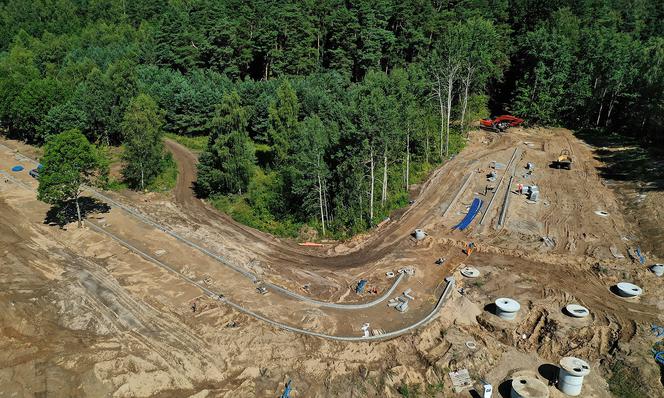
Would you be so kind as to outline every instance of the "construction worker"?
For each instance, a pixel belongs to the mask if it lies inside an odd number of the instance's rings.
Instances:
[[[519,183],[517,186],[517,191],[520,196],[523,192],[523,184]]]
[[[468,242],[470,243],[467,243],[465,251],[467,256],[470,256],[472,253],[475,247],[475,244],[472,242]]]

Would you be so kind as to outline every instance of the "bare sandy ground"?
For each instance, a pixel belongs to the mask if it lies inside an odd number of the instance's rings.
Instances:
[[[358,278],[365,277],[382,289],[389,285],[383,272],[407,265],[418,268],[409,285],[418,293],[414,310],[404,317],[383,306],[359,315],[304,306],[273,293],[267,296],[256,295],[252,284],[162,233],[151,229],[116,209],[90,219],[149,251],[194,279],[201,280],[270,317],[315,330],[361,334],[358,327],[365,321],[387,329],[416,319],[432,307],[436,288],[444,276],[454,274],[465,294],[456,293],[437,319],[416,333],[382,343],[337,343],[280,331],[203,296],[199,290],[99,233],[70,225],[66,231],[42,223],[48,207],[36,201],[32,192],[0,178],[0,334],[0,396],[235,396],[278,396],[287,380],[293,378],[297,397],[399,397],[398,388],[406,384],[432,396],[452,396],[447,370],[467,367],[475,379],[482,377],[500,387],[517,371],[528,371],[545,380],[561,356],[574,355],[588,360],[594,369],[585,384],[583,397],[607,397],[608,362],[618,356],[637,369],[651,396],[663,396],[660,371],[648,354],[654,340],[648,331],[650,323],[662,322],[663,294],[659,281],[642,266],[612,256],[610,245],[624,253],[639,238],[617,195],[599,178],[592,150],[565,130],[514,130],[503,136],[480,132],[472,133],[468,149],[434,173],[413,205],[402,216],[373,234],[321,250],[303,248],[240,225],[215,212],[187,191],[196,159],[170,144],[180,165],[181,179],[173,196],[117,194],[113,197],[135,207],[204,246],[224,253],[242,266],[260,267],[265,278],[317,299],[351,301],[371,300],[349,292]],[[505,227],[495,227],[503,195],[500,191],[482,227],[475,222],[467,232],[450,231],[477,192],[483,194],[490,160],[506,163],[517,146],[524,154],[516,161],[515,181],[536,181],[542,192],[540,203],[532,204],[513,194]],[[519,299],[523,309],[513,323],[498,319],[487,305],[503,295]],[[609,288],[621,279],[643,285],[646,295],[636,300],[618,298]],[[549,163],[564,147],[572,150],[576,165],[571,172],[547,168]],[[580,320],[565,316],[560,309],[569,302],[578,302],[591,309],[591,318]],[[464,176],[473,171],[472,182],[444,218],[440,216],[456,195]],[[456,269],[463,264],[474,265],[483,273],[479,280],[464,280]],[[408,237],[415,227],[424,227],[431,236],[418,244]],[[17,161],[13,154],[0,150],[0,169],[6,170]],[[461,252],[464,242],[474,240],[480,249],[467,259]],[[533,177],[523,178],[526,161],[537,165]],[[434,266],[435,258],[448,257],[447,267]],[[553,247],[542,244],[543,235],[556,242]],[[610,217],[597,216],[594,210],[605,210]],[[465,343],[472,340],[478,347],[471,351]],[[28,176],[19,175],[23,182],[34,184]],[[551,386],[551,397],[563,396]],[[300,289],[309,283],[309,293]]]

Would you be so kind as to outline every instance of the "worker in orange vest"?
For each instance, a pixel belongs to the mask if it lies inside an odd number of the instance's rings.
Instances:
[[[474,249],[475,248],[475,244],[472,242],[470,242],[466,244],[466,248],[465,251],[467,256],[470,256]]]

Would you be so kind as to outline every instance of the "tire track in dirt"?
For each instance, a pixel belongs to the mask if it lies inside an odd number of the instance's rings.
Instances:
[[[407,239],[410,233],[429,219],[438,215],[439,205],[444,199],[454,195],[455,185],[462,182],[462,176],[477,163],[478,157],[484,157],[491,153],[509,148],[513,139],[501,139],[486,147],[473,152],[473,156],[459,155],[434,171],[431,177],[424,183],[414,204],[408,208],[399,219],[373,233],[350,252],[338,253],[329,250],[325,253],[304,250],[294,243],[276,238],[232,220],[228,215],[219,212],[195,196],[191,188],[195,180],[197,157],[185,147],[171,140],[165,140],[166,147],[171,151],[180,171],[175,196],[178,205],[190,219],[204,225],[218,228],[241,236],[243,243],[251,247],[259,242],[270,249],[269,253],[263,256],[272,264],[284,266],[296,265],[326,269],[337,269],[359,267],[378,260],[386,256],[400,243]]]

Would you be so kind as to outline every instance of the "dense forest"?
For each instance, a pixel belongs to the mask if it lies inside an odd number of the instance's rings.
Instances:
[[[431,169],[460,149],[471,122],[494,113],[510,112],[526,119],[528,124],[561,125],[572,128],[632,135],[648,143],[664,143],[664,3],[657,0],[474,0],[460,1],[394,0],[357,1],[121,0],[4,0],[0,2],[0,124],[5,134],[40,146],[57,135],[75,130],[99,148],[122,145],[123,179],[131,188],[142,189],[170,163],[161,143],[164,132],[208,140],[200,158],[197,193],[241,221],[276,234],[296,236],[306,224],[321,236],[347,236],[375,225],[396,208],[408,204],[408,187],[424,178]]]

